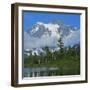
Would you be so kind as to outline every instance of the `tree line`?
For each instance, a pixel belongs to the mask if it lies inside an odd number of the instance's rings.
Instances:
[[[58,51],[50,52],[52,51],[48,48],[50,47],[45,46],[47,47],[42,48],[45,53],[41,52],[40,55],[37,55],[35,52],[33,56],[32,54],[32,51],[30,51],[30,56],[29,56],[25,58],[24,59],[24,67],[40,67],[45,65],[49,67],[50,67],[53,66],[51,67],[55,66],[60,67],[60,61],[62,63],[63,61],[63,63],[67,62],[67,59],[69,64],[69,60],[73,60],[73,62],[76,62],[78,60],[79,63],[80,59],[80,45],[78,44],[79,45],[75,45],[71,47],[72,46],[66,47],[64,47],[64,43],[63,42],[62,37],[58,40],[58,44],[57,44],[60,49]]]

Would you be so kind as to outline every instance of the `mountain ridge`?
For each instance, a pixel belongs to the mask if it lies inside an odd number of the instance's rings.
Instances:
[[[80,43],[80,30],[76,28],[78,27],[73,27],[69,25],[67,25],[63,23],[59,22],[61,23],[57,22],[59,23],[55,22],[45,23],[41,22],[37,22],[32,28],[33,29],[26,31],[28,32],[24,32],[24,50],[32,50],[34,51],[33,47],[34,48],[42,48],[46,46],[50,47],[48,48],[53,47],[58,48],[57,44],[60,37],[62,36],[62,41],[63,39],[64,45],[65,47],[72,46],[76,44]]]

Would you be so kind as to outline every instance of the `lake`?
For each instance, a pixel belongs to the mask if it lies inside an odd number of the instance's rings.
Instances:
[[[23,68],[23,77],[34,77],[47,76],[54,76],[59,75],[59,72],[61,70],[57,67],[49,67],[51,68],[45,67],[39,67],[37,68]]]

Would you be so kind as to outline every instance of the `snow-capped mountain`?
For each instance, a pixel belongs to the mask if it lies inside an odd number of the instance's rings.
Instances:
[[[58,48],[57,44],[60,37],[62,37],[64,44],[65,47],[70,46],[72,46],[79,43],[80,41],[80,30],[75,27],[73,27],[69,25],[67,25],[59,21],[57,21],[59,22],[55,21],[50,23],[37,22],[32,28],[33,29],[31,29],[26,32],[24,32],[24,50],[26,51],[28,50],[26,49],[31,50],[36,53],[39,54],[39,52],[42,52],[42,49],[40,49],[46,46],[48,46],[49,48],[53,48],[50,50],[59,50],[56,48]]]
[[[45,24],[41,22],[38,22],[32,29],[30,32],[29,30],[29,34],[34,37],[39,37],[40,38],[44,36],[51,36],[51,37],[55,36],[59,36],[59,31],[58,33],[59,25],[57,24],[53,24],[51,23]]]

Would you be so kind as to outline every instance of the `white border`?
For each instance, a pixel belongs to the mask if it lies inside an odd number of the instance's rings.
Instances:
[[[18,18],[19,16],[18,23],[18,27],[19,25],[18,30],[19,35],[18,42],[18,46],[19,50],[18,57],[18,65],[19,63],[18,72],[18,83],[21,84],[29,84],[40,83],[55,82],[61,82],[65,81],[63,82],[72,81],[78,81],[85,80],[85,11],[83,10],[66,9],[62,9],[48,8],[31,7],[27,7],[19,6],[18,9]],[[81,66],[80,68],[81,74],[82,75],[76,75],[62,76],[58,76],[46,77],[42,77],[32,78],[34,77],[30,78],[26,78],[22,79],[22,10],[26,10],[41,11],[45,11],[54,12],[52,11],[57,12],[64,12],[71,13],[69,12],[74,13],[81,13],[81,19],[80,23],[81,21],[80,28],[81,28],[80,33],[80,41],[81,45],[80,43],[81,47],[80,45],[81,49],[80,48],[81,52],[80,50],[81,53],[81,58],[80,56],[81,60],[80,62]]]

